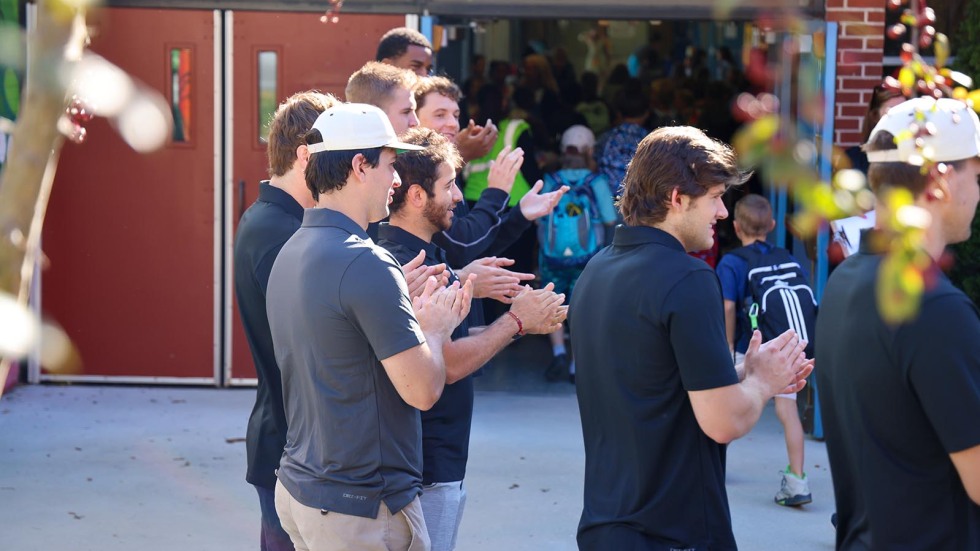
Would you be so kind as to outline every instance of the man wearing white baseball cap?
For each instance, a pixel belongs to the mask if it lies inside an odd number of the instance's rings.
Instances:
[[[401,184],[393,165],[398,150],[418,150],[422,147],[399,142],[386,115],[377,107],[361,104],[340,104],[320,114],[307,138],[305,179],[317,206],[305,211],[302,226],[280,250],[268,282],[267,309],[277,361],[281,370],[288,431],[276,487],[275,504],[282,524],[297,549],[320,551],[345,549],[374,550],[428,550],[429,541],[419,500],[421,489],[421,433],[419,411],[429,409],[440,397],[446,378],[442,347],[468,311],[472,284],[443,286],[431,277],[420,296],[410,300],[405,277],[394,257],[367,238],[367,224],[385,218],[394,188]]]
[[[877,197],[878,227],[862,236],[860,251],[843,262],[832,274],[824,293],[817,323],[816,375],[837,507],[837,549],[980,549],[980,329],[980,312],[965,294],[954,287],[938,267],[947,246],[968,239],[980,194],[980,119],[966,103],[951,99],[915,98],[893,107],[877,124],[864,148],[870,163],[869,182]],[[883,244],[889,241],[883,222],[894,216],[885,197],[897,190],[912,194],[914,211],[927,224],[922,247],[931,261],[918,312],[911,320],[889,325],[877,309],[882,279]]]

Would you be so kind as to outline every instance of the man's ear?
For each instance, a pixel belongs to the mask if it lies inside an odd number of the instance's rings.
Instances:
[[[420,184],[410,184],[406,191],[406,201],[416,208],[420,209],[424,207],[429,197]]]
[[[304,171],[309,161],[311,154],[310,154],[308,146],[303,144],[296,147],[296,166],[301,172]]]
[[[366,158],[362,153],[358,153],[351,161],[352,169],[352,174],[362,181],[366,180],[366,174],[367,168],[370,168]]]
[[[776,224],[776,220],[772,219],[770,220],[770,224],[768,232],[772,232],[775,228]]]
[[[668,197],[668,205],[670,209],[684,210],[683,209],[684,204],[683,199],[683,195],[679,192],[679,188],[673,187]]]
[[[928,182],[924,191],[924,195],[927,202],[941,202],[951,200],[951,192],[949,184],[950,172],[957,170],[951,165],[946,165],[945,171],[939,169],[938,165],[934,165],[930,170],[930,177]]]

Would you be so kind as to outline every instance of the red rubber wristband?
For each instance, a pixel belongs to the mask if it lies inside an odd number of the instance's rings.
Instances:
[[[508,310],[506,313],[515,321],[518,327],[518,331],[514,336],[515,339],[523,336],[526,334],[524,330],[523,325],[520,319],[517,315],[512,312]]]

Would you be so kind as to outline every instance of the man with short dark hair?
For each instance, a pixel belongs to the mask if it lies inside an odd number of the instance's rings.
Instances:
[[[304,177],[317,206],[304,212],[303,224],[281,249],[269,279],[267,307],[277,361],[281,369],[288,430],[276,488],[276,508],[283,526],[298,549],[329,551],[344,549],[383,550],[428,549],[428,538],[418,496],[421,492],[421,431],[419,410],[428,410],[438,401],[446,381],[443,345],[468,313],[472,284],[441,286],[431,277],[421,295],[411,300],[405,278],[393,256],[367,238],[366,226],[387,216],[392,194],[401,182],[393,166],[397,151],[423,148],[398,141],[387,117],[379,108],[362,104],[340,104],[320,114],[307,138],[309,158]]]
[[[422,33],[406,27],[399,27],[390,30],[383,35],[379,42],[376,54],[376,61],[389,64],[400,68],[409,70],[423,77],[431,73],[433,61],[433,52],[431,43]]]
[[[712,268],[686,253],[706,248],[712,241],[714,223],[728,215],[721,197],[728,187],[741,184],[747,177],[737,167],[733,150],[691,127],[665,127],[642,139],[624,180],[624,190],[619,206],[626,223],[616,228],[612,244],[593,257],[578,280],[571,304],[569,324],[577,367],[577,388],[586,453],[584,509],[578,531],[578,544],[582,550],[633,549],[735,549],[725,483],[725,444],[747,433],[758,420],[766,402],[776,394],[800,390],[813,365],[802,356],[805,344],[791,330],[763,345],[758,331],[753,334],[743,367],[734,366],[727,345],[720,285]]]
[[[875,126],[864,149],[870,163],[868,178],[876,197],[877,227],[862,234],[859,250],[836,268],[826,285],[817,322],[817,383],[837,508],[837,549],[914,549],[919,550],[980,549],[980,311],[940,270],[946,246],[968,240],[980,195],[980,119],[968,105],[958,100],[922,97],[891,107]],[[887,307],[897,307],[883,286],[914,277],[915,270],[905,270],[902,262],[914,262],[924,269],[924,285],[916,313],[900,321],[889,315]],[[900,238],[889,230],[888,221],[897,215],[907,220],[918,219],[927,225],[913,255],[887,253],[891,243]]]
[[[276,362],[266,309],[266,293],[270,272],[280,249],[301,225],[304,209],[315,205],[310,191],[306,186],[304,175],[308,155],[303,137],[320,113],[337,103],[332,96],[310,91],[295,94],[280,104],[270,124],[267,149],[270,179],[260,183],[258,200],[243,213],[236,233],[233,258],[237,304],[256,370],[257,387],[255,404],[250,415],[246,434],[247,470],[246,479],[258,491],[262,518],[260,546],[261,551],[293,550],[292,542],[282,528],[274,505],[275,471],[279,465],[286,439],[286,425],[279,368]]]
[[[525,289],[515,297],[508,313],[486,327],[480,327],[483,318],[473,311],[453,333],[452,340],[443,346],[446,362],[447,384],[439,401],[429,410],[422,413],[423,491],[421,502],[433,551],[449,551],[454,550],[467,495],[463,483],[467,460],[474,396],[472,374],[516,338],[526,333],[541,334],[560,328],[565,316],[564,295],[556,295],[550,285],[540,290]],[[424,150],[404,153],[397,158],[396,167],[405,185],[396,189],[392,200],[390,221],[379,226],[379,245],[387,249],[401,262],[408,262],[424,250],[427,263],[443,262],[446,253],[431,240],[435,235],[449,227],[453,216],[453,207],[462,200],[462,195],[455,183],[456,171],[461,162],[453,144],[439,133],[426,128],[416,128],[401,137],[408,143],[425,146]],[[457,280],[454,272],[449,282]]]

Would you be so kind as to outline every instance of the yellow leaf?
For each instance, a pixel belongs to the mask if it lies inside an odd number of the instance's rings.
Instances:
[[[935,57],[935,65],[940,68],[945,66],[946,62],[948,59],[950,51],[949,41],[946,35],[942,33],[936,33],[933,44]]]
[[[886,256],[879,269],[877,292],[878,309],[883,321],[892,325],[896,325],[911,319],[918,313],[924,282],[921,272],[910,266],[902,257],[903,255],[893,253]]]

